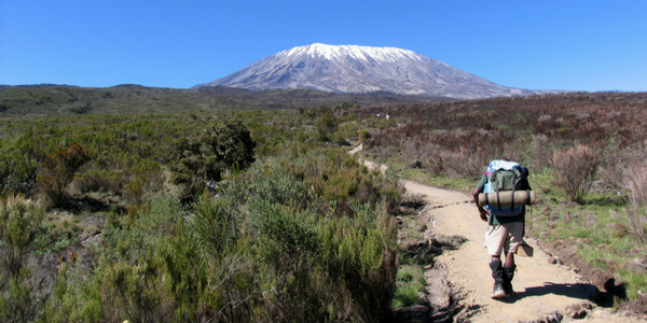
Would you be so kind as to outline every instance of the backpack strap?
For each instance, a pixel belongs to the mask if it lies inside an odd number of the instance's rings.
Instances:
[[[513,171],[512,173],[514,177],[514,183],[512,187],[512,194],[511,198],[512,208],[513,210],[515,207],[514,199],[514,195],[516,188],[517,184],[520,182],[521,178],[519,177],[517,177],[516,172]]]
[[[500,169],[498,169],[491,173],[490,182],[493,187],[496,194],[497,202],[497,209],[501,209],[500,197],[499,192],[500,191],[499,186],[497,182],[497,173],[498,173]]]

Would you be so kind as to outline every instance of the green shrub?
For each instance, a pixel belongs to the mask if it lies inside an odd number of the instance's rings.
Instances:
[[[69,148],[59,147],[56,153],[52,155],[47,155],[43,163],[44,165],[43,171],[38,178],[39,186],[43,195],[47,207],[51,207],[64,206],[67,201],[67,195],[65,190],[74,177],[74,173],[85,163],[90,159],[90,155],[87,150],[75,142]]]
[[[371,138],[371,135],[369,131],[365,129],[363,129],[359,131],[358,135],[358,139],[361,143],[362,142]]]
[[[11,278],[8,283],[8,288],[6,288],[0,296],[0,319],[3,322],[31,322],[36,314],[36,309],[34,305],[35,301],[32,297],[31,292],[31,288],[29,283],[30,273],[28,269],[23,268],[17,276]]]
[[[320,258],[328,268],[328,272],[333,281],[343,285],[348,291],[353,301],[353,308],[362,320],[367,322],[376,321],[381,321],[389,317],[390,311],[390,305],[395,292],[395,281],[398,263],[398,258],[394,243],[396,230],[382,206],[372,207],[367,204],[349,203],[356,216],[352,222],[346,218],[332,218],[322,229]]]
[[[402,266],[398,272],[397,277],[397,287],[393,301],[393,307],[406,307],[418,304],[420,297],[420,291],[424,288],[425,282],[423,273],[421,267],[417,266]]]
[[[220,255],[229,250],[236,245],[238,239],[240,238],[241,234],[237,225],[241,220],[234,214],[235,210],[231,209],[228,201],[223,199],[210,200],[209,194],[203,194],[193,205],[193,215],[192,223],[196,233],[204,243],[207,250],[215,255]]]
[[[75,183],[81,194],[86,194],[92,192],[99,192],[115,194],[116,195],[121,193],[124,181],[123,174],[113,170],[92,169],[80,174],[75,175]]]
[[[2,261],[2,265],[7,269],[11,277],[17,277],[21,271],[23,255],[27,252],[30,246],[37,236],[44,214],[41,206],[39,202],[35,202],[17,197],[11,197],[4,203],[0,203],[0,237],[5,244],[10,248]]]
[[[207,185],[207,181],[219,182],[222,178],[223,173],[228,170],[235,172],[247,169],[254,161],[254,150],[256,143],[252,140],[248,129],[238,121],[219,124],[207,129],[198,139],[189,139],[183,138],[175,142],[175,153],[169,168],[171,172],[167,181],[174,185],[182,185],[187,187],[179,191],[179,197],[184,200],[191,199],[194,194],[202,192]]]
[[[395,293],[393,301],[392,306],[396,308],[399,307],[409,307],[418,304],[420,297],[420,285],[415,283],[409,282],[410,283],[405,283],[398,287]]]
[[[34,301],[29,280],[31,272],[23,266],[23,258],[32,246],[37,237],[43,216],[43,210],[39,203],[16,197],[11,197],[5,202],[0,202],[0,237],[9,250],[5,252],[1,263],[2,269],[0,276],[0,319],[4,322],[30,322],[34,317],[37,311],[33,305]]]
[[[331,136],[338,128],[338,124],[337,120],[331,112],[330,112],[321,116],[319,120],[317,121],[316,126],[319,141],[331,141]]]

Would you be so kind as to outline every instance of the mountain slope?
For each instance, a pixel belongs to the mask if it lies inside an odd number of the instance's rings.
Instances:
[[[228,76],[212,82],[195,86],[197,88],[212,86],[240,87],[253,90],[272,89],[295,89],[302,88],[341,93],[364,93],[383,91],[406,95],[441,96],[462,99],[471,99],[502,96],[525,95],[540,93],[536,91],[511,88],[499,85],[436,60],[415,53],[411,51],[395,48],[384,48],[348,45],[340,46],[314,44],[307,46],[297,47],[274,54]]]

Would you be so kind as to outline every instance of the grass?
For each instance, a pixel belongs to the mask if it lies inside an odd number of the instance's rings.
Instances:
[[[400,173],[402,178],[422,183],[423,184],[466,192],[471,192],[476,185],[476,181],[471,181],[467,179],[459,178],[452,178],[445,176],[433,176],[421,169],[404,168]]]
[[[394,299],[393,300],[392,306],[396,308],[401,307],[409,307],[418,304],[421,296],[421,292],[424,288],[425,281],[422,268],[418,266],[408,265],[404,265],[399,268],[397,276],[397,287]]]

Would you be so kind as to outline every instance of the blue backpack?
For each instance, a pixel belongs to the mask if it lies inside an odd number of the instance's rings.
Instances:
[[[488,166],[486,173],[486,176],[488,180],[484,188],[484,193],[496,193],[498,198],[499,192],[511,191],[513,196],[516,190],[521,190],[521,182],[522,178],[521,167],[520,163],[501,160],[493,160]],[[516,216],[522,213],[523,209],[522,203],[515,205],[513,200],[512,206],[504,206],[499,203],[495,203],[486,205],[485,208],[489,210],[492,215],[504,217]]]

